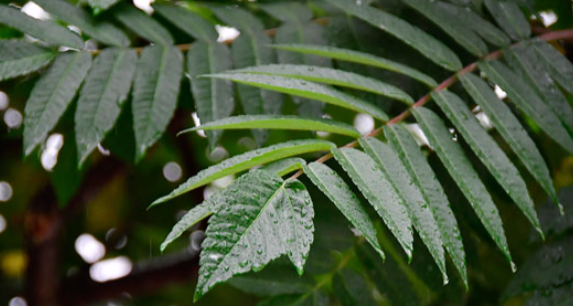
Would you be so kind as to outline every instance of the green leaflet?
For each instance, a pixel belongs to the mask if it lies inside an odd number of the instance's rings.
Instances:
[[[89,155],[104,138],[105,134],[111,130],[120,113],[121,106],[128,96],[136,66],[137,56],[134,50],[127,50],[108,48],[102,51],[95,60],[93,66],[88,75],[80,93],[75,114],[75,131],[78,163],[79,167]]]
[[[227,46],[216,42],[209,41],[193,43],[187,55],[187,69],[191,82],[191,87],[198,116],[203,124],[216,120],[228,117],[233,111],[235,102],[232,83],[222,80],[215,80],[208,78],[200,78],[199,76],[205,74],[215,73],[231,69],[232,65],[230,52]],[[219,131],[206,132],[211,149],[215,147],[222,132]]]
[[[388,116],[381,110],[375,106],[365,101],[356,98],[348,94],[344,93],[323,85],[296,79],[272,75],[247,74],[237,73],[229,73],[225,74],[213,74],[208,77],[229,80],[236,82],[276,91],[301,97],[320,101],[356,111],[369,114],[378,119],[384,121],[388,120]]]
[[[387,226],[396,238],[407,255],[410,260],[412,257],[413,245],[413,237],[412,226],[402,199],[398,195],[386,176],[368,155],[356,149],[347,148],[332,150],[334,157],[348,174],[355,184],[384,221]]]
[[[76,49],[83,49],[85,43],[78,35],[57,24],[50,21],[39,20],[28,16],[18,9],[0,4],[0,24],[4,24],[15,29],[47,43],[53,46],[64,46]]]
[[[162,253],[167,247],[170,244],[182,235],[187,230],[200,221],[210,216],[222,206],[225,200],[225,196],[229,196],[229,193],[223,190],[214,194],[202,203],[197,205],[187,212],[174,226],[162,243],[160,247]]]
[[[153,8],[162,16],[167,20],[186,33],[194,38],[209,41],[217,41],[218,35],[213,24],[187,9],[181,6],[170,4],[160,3],[162,4],[153,4]]]
[[[438,93],[432,93],[432,97],[437,103],[467,142],[482,162],[488,169],[507,193],[514,201],[536,229],[543,236],[539,223],[532,199],[530,198],[527,187],[520,174],[517,169],[489,134],[482,127],[469,109],[461,99],[453,93],[446,91],[442,91]]]
[[[542,59],[542,61],[545,65],[551,76],[554,79],[569,92],[573,94],[573,65],[563,54],[543,40],[539,39],[533,39],[531,45],[536,50],[537,56]]]
[[[97,14],[108,9],[112,6],[116,4],[119,0],[87,0],[88,4],[94,9],[95,14]]]
[[[539,250],[529,256],[525,261],[510,283],[506,288],[502,298],[505,301],[513,297],[521,295],[540,296],[549,300],[545,303],[529,303],[523,304],[531,306],[535,305],[560,306],[565,306],[570,305],[572,292],[571,289],[571,275],[573,275],[573,238],[565,236],[544,244]],[[566,293],[559,297],[559,289],[566,289]],[[565,300],[566,298],[569,302],[557,303],[560,300]]]
[[[397,17],[372,7],[359,5],[352,1],[342,0],[327,0],[327,2],[336,6],[342,10],[366,21],[408,44],[430,60],[442,67],[451,71],[456,71],[462,68],[461,63],[457,55],[442,43],[418,28]]]
[[[378,305],[374,299],[367,283],[361,275],[349,269],[344,269],[334,276],[332,285],[334,294],[338,299],[342,306],[374,306]]]
[[[60,54],[48,70],[35,85],[27,102],[25,108],[24,135],[24,152],[26,156],[30,154],[38,144],[45,140],[47,135],[55,126],[69,105],[75,95],[91,66],[91,55],[87,52],[72,52]]]
[[[277,3],[261,5],[261,8],[270,15],[275,18],[283,22],[303,22],[311,20],[313,16],[313,14],[309,7],[302,4],[298,2],[281,2]]]
[[[145,154],[146,150],[158,140],[166,128],[176,109],[180,85],[180,81],[183,74],[183,57],[180,51],[174,46],[153,45],[144,48],[137,65],[133,88],[132,99],[133,122],[134,126],[136,145],[136,160],[141,159]]]
[[[283,22],[276,32],[274,39],[274,43],[286,44],[295,43],[304,43],[320,45],[325,45],[328,43],[325,32],[324,27],[317,24],[311,20],[312,16],[312,11],[307,7],[298,3],[278,3],[272,5],[262,6],[263,9],[268,8],[267,12]],[[304,64],[316,66],[331,67],[332,63],[331,59],[307,54],[294,53],[278,50],[277,55],[278,62],[282,64]],[[320,102],[313,101],[295,96],[291,98],[298,105],[297,111],[300,116],[311,117],[322,117],[325,113],[325,104]]]
[[[380,256],[384,260],[385,256],[378,242],[374,225],[359,200],[350,188],[338,174],[327,166],[321,163],[314,162],[302,167],[304,172],[309,178],[335,205],[350,222],[365,238],[368,242]]]
[[[462,16],[455,14],[450,11],[445,9],[436,2],[431,2],[427,0],[404,0],[405,3],[416,10],[434,23],[450,36],[461,46],[471,53],[476,56],[482,56],[488,53],[488,49],[486,45],[477,34],[473,31],[472,27],[465,26],[469,21],[461,18]]]
[[[373,137],[359,139],[359,142],[366,152],[378,165],[385,174],[400,197],[405,206],[414,227],[418,232],[422,240],[427,247],[439,268],[442,273],[443,283],[447,284],[449,280],[446,272],[444,252],[439,228],[435,218],[430,209],[419,188],[413,184],[413,180],[395,152],[386,144],[374,138]]]
[[[118,28],[111,23],[107,22],[98,22],[86,11],[64,0],[37,0],[36,3],[49,13],[68,24],[76,26],[84,32],[95,39],[105,44],[121,47],[129,46],[130,42],[128,37]]]
[[[308,118],[308,119],[295,116],[271,115],[242,115],[238,116],[230,117],[208,123],[194,128],[183,130],[178,134],[199,130],[218,130],[241,129],[273,129],[296,130],[320,131],[349,136],[355,138],[360,137],[360,133],[352,126],[345,123],[330,119]]]
[[[542,58],[537,53],[531,43],[527,43],[517,46],[505,53],[505,57],[513,69],[521,75],[535,88],[537,93],[559,118],[561,122],[568,131],[570,135],[573,135],[573,109],[561,91],[551,78],[550,74]]]
[[[170,45],[174,44],[174,40],[170,33],[158,22],[140,10],[132,6],[126,6],[116,13],[116,18],[125,26],[134,33],[143,38],[151,42],[164,45]]]
[[[477,65],[486,75],[491,81],[499,85],[507,94],[509,98],[520,110],[533,119],[546,134],[553,139],[569,152],[573,154],[573,141],[564,127],[560,124],[560,120],[555,114],[537,95],[534,89],[523,82],[521,78],[499,61],[493,62],[481,62]]]
[[[418,306],[423,305],[422,297],[426,298],[431,291],[425,284],[418,279],[408,264],[399,260],[399,257],[392,255],[383,263],[379,260],[377,255],[363,243],[357,245],[356,250],[357,257],[364,268],[367,277],[376,288],[392,305],[407,306]],[[391,253],[392,243],[385,243],[385,248],[390,255]]]
[[[363,76],[355,73],[329,68],[315,66],[288,64],[271,64],[230,71],[229,72],[263,74],[276,75],[300,79],[319,83],[323,83],[366,91],[392,98],[410,105],[414,103],[413,99],[406,93],[400,89],[394,86],[377,80],[373,78]]]
[[[425,107],[413,108],[413,113],[420,126],[445,167],[467,199],[488,232],[510,263],[514,267],[498,210],[485,186],[463,151],[462,147],[456,142],[452,140],[452,136],[440,117]]]
[[[211,219],[205,233],[206,237],[202,245],[203,250],[201,254],[199,277],[194,299],[197,300],[216,284],[226,281],[234,275],[251,271],[260,271],[266,264],[282,255],[288,255],[300,275],[312,244],[314,228],[313,222],[314,212],[310,196],[304,185],[297,180],[284,181],[279,177],[265,171],[252,171],[242,176],[228,188],[233,195],[229,197],[224,197],[224,203]]]
[[[0,40],[0,81],[6,80],[31,73],[44,67],[50,63],[55,57],[57,53],[53,50],[49,50],[23,40]]]
[[[301,169],[306,163],[305,159],[299,158],[286,158],[266,165],[261,168],[263,170],[269,171],[274,173],[279,176],[283,176],[293,171]]]
[[[437,6],[451,14],[458,16],[464,22],[462,26],[466,26],[470,28],[485,40],[499,47],[507,46],[512,42],[505,33],[470,9],[465,8],[444,2],[437,2]]]
[[[517,5],[518,4],[508,1],[485,0],[485,5],[490,13],[497,23],[512,39],[516,41],[529,38],[531,35],[531,31],[529,23]]]
[[[461,276],[466,288],[468,288],[467,270],[465,263],[465,254],[460,231],[456,220],[444,191],[436,176],[422,152],[415,141],[406,129],[398,125],[384,126],[385,134],[400,159],[419,188],[428,204],[436,220],[441,236],[445,248],[450,255],[455,265]]]
[[[279,44],[271,46],[273,47],[282,50],[326,57],[339,60],[352,62],[371,66],[391,71],[408,76],[425,84],[432,88],[439,84],[429,76],[405,65],[369,54],[352,50],[338,48],[327,46],[314,45],[296,44]]]
[[[323,151],[327,151],[335,147],[333,143],[321,140],[312,140],[300,140],[290,141],[271,146],[264,148],[251,151],[229,158],[218,164],[205,169],[196,174],[178,187],[169,194],[154,201],[150,206],[151,207],[176,197],[182,194],[207,184],[217,179],[249,169],[249,168],[288,157],[312,152]]]
[[[505,140],[527,168],[555,203],[560,205],[553,185],[551,176],[546,164],[535,144],[517,119],[506,104],[497,98],[497,97],[485,81],[472,74],[466,74],[459,77],[466,90],[472,97],[475,102],[482,108],[485,113],[493,122],[496,128]]]
[[[328,295],[317,289],[313,289],[302,295],[281,295],[262,301],[255,306],[327,306],[331,305],[329,300]]]
[[[312,290],[314,283],[310,277],[306,277],[308,274],[300,276],[293,272],[290,267],[282,262],[274,262],[261,271],[254,273],[255,272],[235,277],[229,280],[229,284],[239,289],[244,292],[258,296],[271,296],[295,294],[302,294]]]
[[[271,63],[276,61],[275,51],[267,46],[271,43],[271,39],[264,31],[264,25],[252,14],[247,11],[238,8],[228,7],[222,8],[213,8],[213,10],[218,17],[226,23],[237,28],[241,31],[241,35],[234,41],[231,47],[234,67],[239,68],[254,66]],[[239,84],[237,89],[244,112],[249,115],[274,114],[280,114],[283,102],[283,96],[278,93],[259,89],[251,86]],[[259,146],[265,143],[268,137],[268,132],[260,130],[253,130],[253,135]]]

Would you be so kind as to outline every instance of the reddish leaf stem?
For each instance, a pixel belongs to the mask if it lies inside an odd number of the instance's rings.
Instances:
[[[400,122],[407,118],[411,115],[411,108],[417,108],[423,106],[431,100],[431,94],[435,92],[439,92],[450,87],[452,85],[457,81],[459,76],[462,75],[473,72],[477,67],[477,61],[470,64],[445,80],[427,94],[422,97],[408,109],[407,109],[384,124],[387,125],[392,125]],[[548,32],[536,37],[539,39],[546,41],[552,41],[573,38],[573,29],[566,30]],[[493,52],[478,60],[494,60],[500,58],[503,54],[503,49],[501,49]],[[384,125],[372,131],[363,137],[374,137],[380,134],[383,130]],[[316,162],[323,163],[333,157],[331,153],[329,153],[314,161]],[[290,180],[294,180],[304,173],[301,168],[288,179]],[[350,148],[358,146],[358,140],[355,140],[343,146],[343,147]],[[519,42],[509,47],[510,48],[522,43]]]

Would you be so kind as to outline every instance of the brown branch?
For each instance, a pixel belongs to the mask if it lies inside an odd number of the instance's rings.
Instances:
[[[421,98],[409,108],[385,123],[388,126],[399,123],[407,118],[411,115],[411,109],[421,107],[431,100],[431,94],[437,92],[447,89],[457,81],[459,76],[464,74],[473,72],[477,67],[477,61],[476,61],[445,80]],[[549,41],[568,39],[573,38],[573,29],[549,32],[536,37],[542,40]],[[503,55],[503,50],[501,49],[489,54],[478,60],[493,60],[497,59]],[[384,124],[382,126],[372,131],[363,137],[374,137],[382,133]],[[314,162],[322,163],[332,158],[334,156],[330,153],[325,154]],[[289,179],[295,179],[299,177],[303,174],[303,170],[301,169],[293,174]],[[358,140],[355,140],[343,146],[344,147],[358,147]],[[522,42],[518,42],[508,48],[514,47]]]
[[[33,306],[59,306],[57,294],[60,286],[58,280],[60,262],[59,249],[64,223],[80,212],[91,199],[99,193],[114,176],[122,172],[125,167],[114,158],[107,157],[91,167],[76,194],[69,202],[65,209],[59,210],[56,196],[52,186],[48,185],[37,195],[33,198],[25,215],[25,231],[28,262],[25,283],[25,294],[28,305]]]
[[[125,294],[134,295],[148,295],[172,284],[186,281],[197,275],[198,267],[198,252],[187,250],[179,253],[167,255],[136,264],[132,272],[126,276],[118,279],[102,283],[97,283],[90,278],[88,269],[78,275],[67,279],[62,283],[59,299],[60,305],[72,306],[87,305],[97,302],[115,299]]]

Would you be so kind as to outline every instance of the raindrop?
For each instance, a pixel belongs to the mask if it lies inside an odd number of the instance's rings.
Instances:
[[[5,202],[9,201],[12,197],[13,191],[11,186],[8,182],[4,181],[1,181],[0,184],[0,202]]]
[[[239,264],[240,267],[242,268],[246,267],[249,263],[249,260],[243,260],[245,261],[241,261]]]
[[[230,175],[223,177],[212,182],[213,186],[220,189],[223,189],[227,187],[235,180],[235,176],[233,175]]]

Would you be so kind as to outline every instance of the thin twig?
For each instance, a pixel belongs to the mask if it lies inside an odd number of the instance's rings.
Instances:
[[[475,62],[470,64],[438,85],[427,94],[422,97],[408,109],[407,109],[387,122],[363,137],[374,137],[382,133],[384,124],[388,126],[399,123],[411,115],[411,109],[421,107],[431,100],[431,94],[447,89],[457,81],[459,76],[473,72],[477,67],[477,62],[481,60],[494,60],[500,58],[503,54],[503,49],[499,49],[487,55]],[[537,38],[546,41],[562,40],[563,39],[573,38],[573,29],[549,32],[536,37]],[[333,157],[332,153],[329,153],[314,161],[319,163],[323,163]],[[299,177],[303,174],[303,170],[301,168],[288,179],[293,180]],[[355,140],[343,146],[345,148],[352,148],[358,146],[358,140]],[[523,42],[518,42],[508,48],[511,48],[522,43]]]

